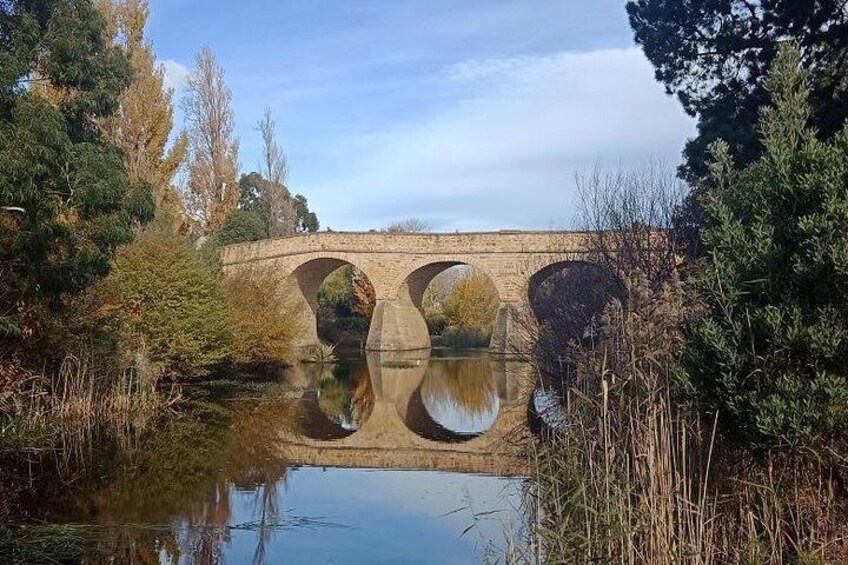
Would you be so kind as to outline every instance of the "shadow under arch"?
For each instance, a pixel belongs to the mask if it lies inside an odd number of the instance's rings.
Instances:
[[[328,276],[340,268],[350,266],[360,272],[372,287],[371,279],[366,271],[359,266],[345,259],[333,257],[321,257],[308,260],[294,269],[288,277],[289,287],[297,308],[300,330],[300,337],[297,341],[296,346],[300,351],[301,357],[305,357],[306,350],[320,343],[317,326],[318,306],[318,294],[320,286]]]
[[[533,355],[545,375],[558,377],[560,381],[567,378],[571,368],[567,359],[569,349],[575,345],[585,344],[590,337],[591,325],[610,303],[615,300],[622,301],[626,297],[624,283],[607,269],[595,263],[583,261],[566,261],[551,264],[533,274],[528,285],[528,299],[538,327],[538,333]]]

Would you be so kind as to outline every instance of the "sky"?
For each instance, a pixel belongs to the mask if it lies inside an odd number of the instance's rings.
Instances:
[[[279,138],[288,156],[290,189],[307,197],[322,226],[336,231],[373,229],[411,217],[424,219],[436,232],[511,229],[567,229],[579,225],[575,175],[599,167],[612,170],[660,161],[673,170],[686,139],[694,134],[694,122],[653,78],[653,68],[634,44],[622,0],[312,0],[149,0],[151,13],[147,32],[179,100],[196,52],[206,45],[214,50],[231,90],[242,173],[259,169],[260,139],[255,127],[266,106],[273,109]]]

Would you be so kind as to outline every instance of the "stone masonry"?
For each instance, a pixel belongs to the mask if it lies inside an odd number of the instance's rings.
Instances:
[[[501,299],[490,347],[493,353],[520,356],[528,349],[534,321],[529,305],[529,293],[535,276],[554,266],[587,260],[587,234],[579,232],[501,232],[441,234],[322,232],[228,246],[221,250],[221,260],[225,273],[241,269],[274,269],[285,279],[297,304],[303,332],[299,347],[310,347],[318,342],[315,316],[318,288],[326,276],[343,265],[352,264],[367,276],[374,288],[377,301],[365,349],[376,351],[401,351],[430,348],[430,339],[421,309],[422,294],[434,277],[446,269],[456,265],[469,265],[492,280]]]

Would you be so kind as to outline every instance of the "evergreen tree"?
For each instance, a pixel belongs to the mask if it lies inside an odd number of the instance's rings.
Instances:
[[[829,143],[821,141],[810,124],[811,110],[806,74],[802,71],[798,51],[792,47],[784,47],[766,84],[774,105],[764,110],[759,125],[765,154],[753,164],[741,170],[733,166],[727,144],[718,142],[714,148],[713,180],[705,193],[705,223],[702,233],[709,266],[696,283],[706,314],[694,327],[686,348],[684,363],[689,384],[705,407],[718,414],[723,430],[739,439],[764,447],[783,445],[818,447],[843,438],[848,427],[848,128],[844,127]]]
[[[811,118],[822,139],[827,139],[840,130],[848,114],[848,83],[844,78],[848,72],[848,4],[841,0],[791,1],[784,0],[629,0],[627,10],[636,40],[656,69],[656,78],[665,85],[669,93],[676,94],[687,113],[698,118],[698,135],[686,145],[683,170],[690,179],[703,179],[709,174],[710,144],[720,138],[727,143],[731,155],[739,165],[746,166],[758,158],[763,148],[757,129],[760,107],[768,103],[765,80],[782,43],[790,40],[798,42],[801,49],[801,63],[808,72],[811,85]]]
[[[118,106],[118,96],[131,80],[131,65],[124,55],[105,41],[104,24],[91,0],[15,0],[0,2],[0,206],[8,208],[0,211],[0,348],[16,350],[24,340],[31,344],[44,336],[48,317],[60,306],[63,295],[78,292],[107,272],[114,249],[132,240],[135,225],[151,218],[155,208],[149,188],[129,185],[119,149],[103,140],[97,123],[108,118]],[[42,86],[47,84],[54,96],[45,96]]]

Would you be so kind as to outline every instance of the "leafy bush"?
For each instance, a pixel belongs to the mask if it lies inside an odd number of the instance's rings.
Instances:
[[[224,225],[220,232],[216,233],[213,237],[219,247],[227,245],[260,240],[268,237],[268,228],[266,219],[257,211],[240,210],[236,210],[228,216]]]
[[[202,241],[200,248],[201,257],[205,263],[216,270],[220,270],[219,251],[223,246],[256,241],[268,237],[268,230],[267,219],[257,210],[249,210],[239,209],[231,213],[227,218],[221,230]]]
[[[281,277],[271,270],[253,269],[244,269],[228,275],[224,280],[224,289],[231,313],[234,342],[232,357],[234,361],[241,363],[286,363],[291,360],[292,350],[292,342],[298,331],[296,320],[287,302]]]
[[[122,350],[131,357],[149,359],[156,371],[174,378],[206,375],[212,367],[230,354],[232,345],[229,313],[216,272],[204,263],[189,241],[173,232],[168,226],[156,225],[141,232],[135,242],[119,250],[110,274],[94,288],[95,316],[101,321],[113,324],[117,332]]]
[[[442,334],[446,345],[453,347],[482,347],[488,345],[499,304],[498,292],[489,278],[484,275],[472,274],[459,279],[454,285],[444,302],[442,313],[444,318]]]
[[[726,143],[714,146],[713,180],[705,200],[706,224],[701,232],[710,263],[695,284],[706,315],[693,328],[684,355],[686,381],[709,412],[717,412],[725,432],[750,444],[766,447],[781,445],[823,447],[844,436],[848,428],[848,191],[848,127],[830,143],[820,141],[807,125],[810,116],[806,80],[799,68],[798,51],[789,47],[782,52],[767,84],[775,105],[763,112],[760,126],[765,152],[762,158],[743,171],[733,168]]]
[[[457,281],[444,303],[444,316],[449,327],[470,328],[490,328],[494,321],[499,305],[499,299],[496,288],[486,275],[474,274],[462,278]]]

